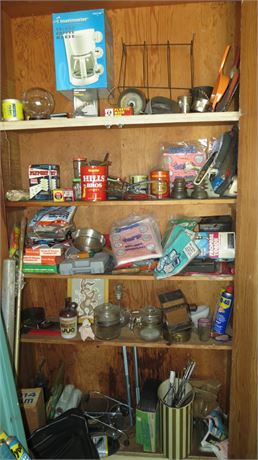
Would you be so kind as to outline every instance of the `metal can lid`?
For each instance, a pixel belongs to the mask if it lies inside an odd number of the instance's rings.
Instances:
[[[2,103],[4,102],[15,103],[22,103],[20,100],[16,99],[12,98],[14,99],[4,99],[3,98]]]

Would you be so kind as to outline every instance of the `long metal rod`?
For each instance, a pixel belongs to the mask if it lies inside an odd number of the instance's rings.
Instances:
[[[138,357],[137,354],[137,347],[134,346],[133,349],[134,364],[135,382],[135,390],[136,400],[136,404],[138,404],[140,400],[140,392],[139,375]]]
[[[21,227],[19,245],[19,260],[18,269],[17,292],[16,316],[15,331],[15,335],[14,358],[14,365],[16,374],[16,378],[18,377],[19,367],[19,362],[20,340],[20,336],[21,314],[22,292],[23,284],[23,274],[22,270],[23,260],[23,254],[24,244],[26,225],[26,219],[24,216],[21,221]]]
[[[169,89],[168,86],[148,86],[149,89]],[[178,90],[188,90],[191,88],[187,87],[177,87],[171,86],[171,89]],[[125,85],[123,86],[119,86],[117,87],[118,89],[123,88],[123,89],[127,88],[131,88],[131,86],[129,85]],[[146,86],[137,85],[134,87],[137,87],[139,89],[145,89],[148,87]]]
[[[155,47],[162,47],[167,46],[167,43],[147,43],[148,46]],[[183,43],[173,43],[169,42],[169,46],[190,46],[191,44],[191,42]],[[145,46],[144,43],[140,44],[128,44],[124,43],[124,46],[129,47],[143,47]]]
[[[122,346],[123,355],[124,369],[125,379],[126,383],[127,397],[127,403],[129,407],[129,412],[130,426],[134,425],[133,424],[133,419],[131,405],[131,398],[130,383],[129,370],[128,365],[127,348],[126,346]]]

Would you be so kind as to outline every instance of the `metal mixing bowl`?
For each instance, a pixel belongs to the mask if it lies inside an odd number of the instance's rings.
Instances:
[[[72,233],[73,243],[74,246],[81,251],[85,251],[85,252],[89,251],[100,252],[103,248],[105,244],[105,239],[103,235],[97,231],[93,229],[89,228],[81,228]]]

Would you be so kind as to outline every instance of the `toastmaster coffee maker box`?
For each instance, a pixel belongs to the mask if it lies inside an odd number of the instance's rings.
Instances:
[[[59,91],[65,91],[80,88],[99,89],[99,97],[105,97],[108,91],[103,91],[112,86],[112,33],[110,24],[104,9],[80,11],[53,14],[52,18],[54,45],[54,53],[56,80],[56,89]]]

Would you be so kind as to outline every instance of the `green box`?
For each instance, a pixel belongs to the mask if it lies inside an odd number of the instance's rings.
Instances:
[[[137,408],[136,411],[136,443],[142,445],[145,452],[156,452],[159,448],[159,442],[160,438],[159,431],[159,415],[158,404],[156,410],[157,411],[144,411]]]
[[[46,273],[52,273],[57,274],[58,272],[58,266],[56,265],[52,265],[34,264],[23,264],[23,265],[22,269],[23,273],[33,273],[37,274]]]

